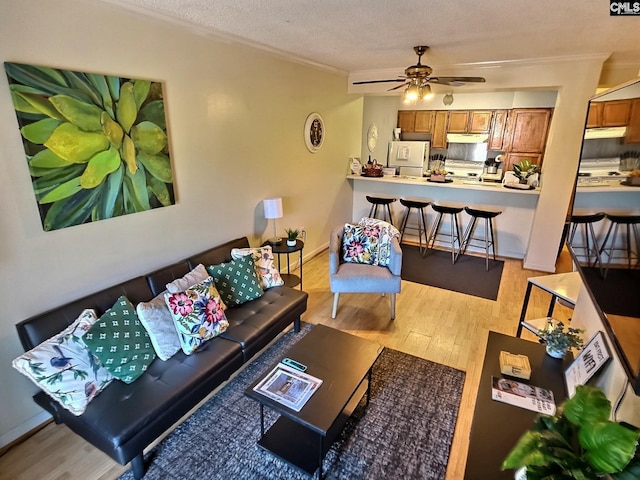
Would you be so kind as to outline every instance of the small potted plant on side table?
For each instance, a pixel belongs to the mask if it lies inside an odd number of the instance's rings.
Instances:
[[[301,233],[299,229],[295,229],[287,228],[285,231],[287,235],[287,245],[291,247],[295,246],[297,240]]]
[[[566,330],[564,323],[550,320],[545,328],[538,330],[538,336],[543,340],[546,345],[547,354],[555,358],[563,358],[569,348],[581,349],[585,343],[580,335],[585,330],[568,327]]]
[[[640,456],[637,450],[637,444],[640,432],[610,420],[611,403],[599,388],[592,386],[577,386],[575,395],[558,407],[558,413],[554,416],[538,415],[531,429],[523,434],[503,462],[502,469],[526,469],[525,478],[529,480],[552,479],[632,479],[640,476]]]

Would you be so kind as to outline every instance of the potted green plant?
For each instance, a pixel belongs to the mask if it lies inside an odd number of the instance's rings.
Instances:
[[[299,229],[286,228],[285,231],[287,235],[287,245],[290,246],[295,246],[297,240],[301,233]]]
[[[540,329],[537,334],[545,342],[547,354],[555,358],[563,358],[569,348],[581,349],[585,343],[580,335],[585,331],[583,330],[570,327],[566,328],[563,322],[550,320],[547,324],[544,329]]]
[[[599,388],[591,386],[578,386],[573,397],[567,400],[559,407],[556,416],[537,415],[532,429],[524,433],[504,460],[501,469],[526,469],[526,480],[557,479],[579,479],[583,480],[605,478],[620,480],[640,478],[640,456],[637,450],[637,444],[640,432],[610,420],[611,403]]]
[[[528,180],[530,176],[537,172],[537,165],[533,164],[527,159],[525,158],[518,163],[513,165],[513,171],[516,177],[519,179],[519,183],[524,184],[528,184]]]

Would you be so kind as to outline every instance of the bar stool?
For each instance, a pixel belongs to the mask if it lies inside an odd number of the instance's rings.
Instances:
[[[621,215],[605,214],[611,223],[608,230],[600,250],[600,254],[605,253],[608,257],[603,276],[605,279],[612,259],[622,259],[627,261],[628,267],[631,270],[631,260],[635,257],[637,266],[638,262],[640,249],[640,237],[638,233],[638,225],[640,222],[640,215]],[[626,229],[622,247],[616,247],[618,231],[621,225]],[[614,256],[614,251],[622,251],[626,253],[621,256]],[[635,252],[632,250],[632,231],[635,242]],[[613,229],[613,234],[609,245],[607,248],[607,242]]]
[[[430,202],[425,200],[402,198],[399,200],[402,205],[406,207],[406,212],[401,224],[400,232],[401,234],[400,243],[402,243],[405,231],[410,230],[417,231],[419,238],[419,252],[424,256],[427,249],[427,241],[428,235],[426,221],[425,209],[429,206]],[[408,227],[408,221],[412,208],[415,209],[418,215],[417,226],[409,225]],[[424,233],[425,245],[423,249],[422,239]]]
[[[471,218],[465,230],[463,237],[462,246],[460,250],[460,253],[464,254],[469,244],[473,241],[482,241],[485,249],[485,256],[486,270],[489,271],[489,248],[491,248],[494,262],[496,260],[495,253],[494,231],[493,224],[493,219],[502,213],[501,211],[491,211],[471,208],[465,205],[464,209]],[[473,233],[479,218],[484,219],[485,221],[484,238],[473,237]]]
[[[377,218],[378,206],[382,206],[382,216],[381,220],[385,220],[385,216],[388,215],[388,222],[393,225],[393,218],[391,213],[390,204],[396,201],[396,198],[390,197],[381,197],[369,195],[366,195],[366,198],[369,203],[371,203],[371,206],[368,217],[373,218]],[[386,212],[384,211],[386,206]]]
[[[460,250],[461,242],[458,214],[462,212],[463,207],[458,207],[439,205],[431,203],[431,207],[438,214],[435,222],[432,228],[429,239],[427,242],[427,247],[431,242],[431,249],[434,246],[436,238],[439,236],[449,237],[450,241],[452,258],[452,263],[455,263]],[[450,215],[450,220],[451,228],[450,233],[441,233],[440,228],[442,221],[444,215]],[[458,244],[458,251],[456,251],[455,246],[456,240]]]
[[[572,248],[577,257],[584,257],[589,267],[594,267],[598,264],[602,274],[602,262],[600,253],[600,249],[594,229],[593,224],[601,221],[607,215],[603,212],[593,214],[575,215],[571,215],[570,220],[570,233],[568,243]],[[581,226],[581,230],[582,243],[580,244],[574,241],[574,238],[579,226]],[[578,254],[577,250],[583,251],[585,255]],[[594,256],[593,265],[591,262],[592,254]]]

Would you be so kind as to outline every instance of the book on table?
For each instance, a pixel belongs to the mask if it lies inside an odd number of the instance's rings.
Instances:
[[[492,377],[492,399],[498,401],[547,415],[554,415],[556,411],[556,407],[553,392],[550,390],[509,379]]]
[[[292,409],[298,413],[308,400],[319,387],[322,383],[322,380],[308,374],[295,369],[281,363],[279,364],[256,385],[253,390]]]

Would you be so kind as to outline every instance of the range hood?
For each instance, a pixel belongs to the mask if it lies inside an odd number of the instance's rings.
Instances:
[[[449,133],[451,134],[447,134],[447,143],[484,143],[488,141],[488,134],[453,134]]]
[[[626,127],[608,127],[606,128],[594,128],[586,129],[584,137],[585,140],[590,139],[596,139],[617,138],[624,137],[626,132]]]

